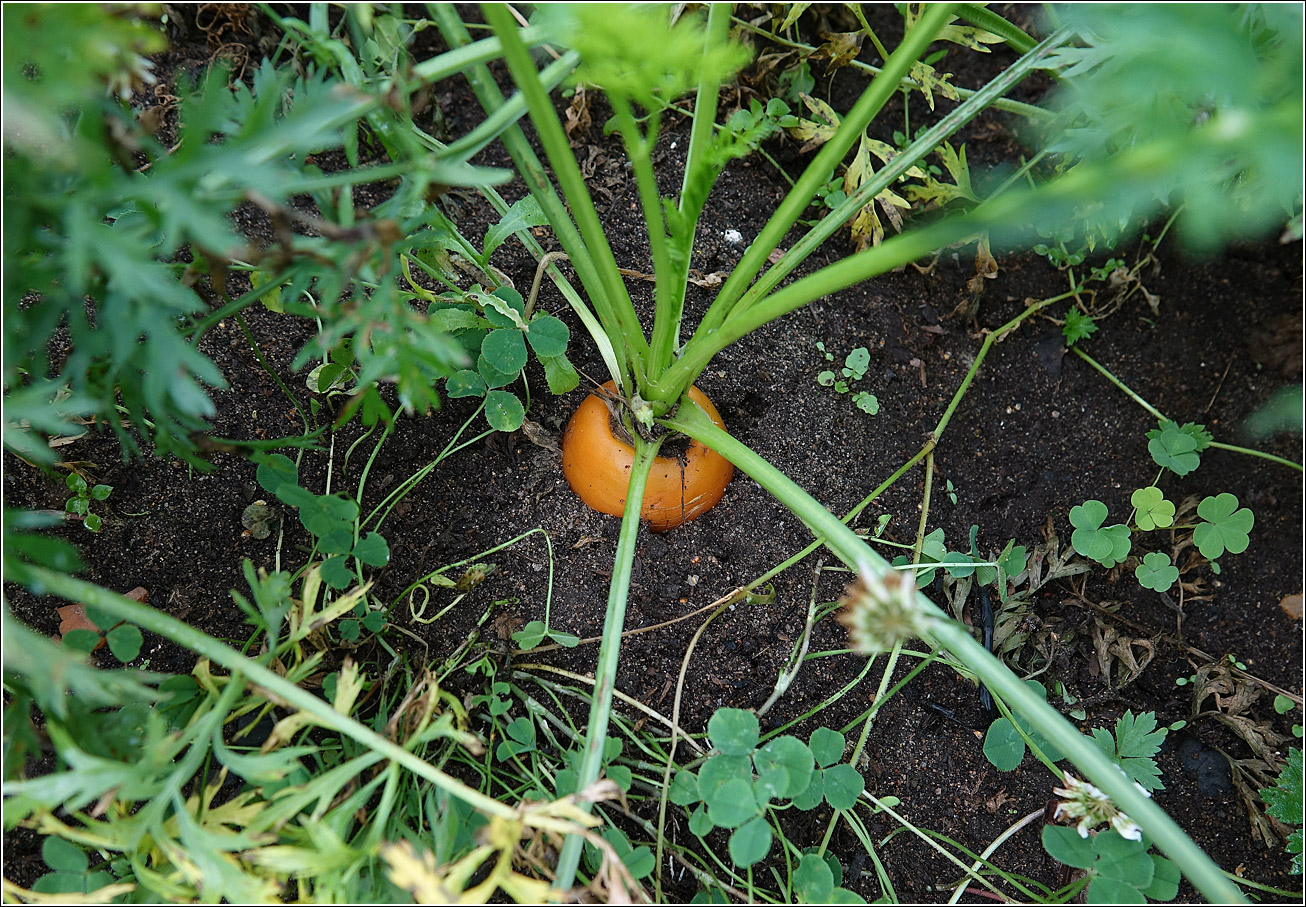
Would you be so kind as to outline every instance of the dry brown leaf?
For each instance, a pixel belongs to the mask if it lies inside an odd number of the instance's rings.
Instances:
[[[1303,593],[1295,593],[1283,597],[1279,604],[1280,608],[1293,620],[1298,620],[1302,619],[1303,613]]]
[[[60,638],[73,630],[84,629],[97,634],[101,630],[86,616],[84,604],[71,604],[59,607],[56,610],[61,619],[59,627]]]

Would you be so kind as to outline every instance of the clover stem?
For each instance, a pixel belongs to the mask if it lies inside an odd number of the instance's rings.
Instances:
[[[1162,422],[1172,421],[1125,384],[1108,370],[1077,346],[1072,346],[1070,349],[1156,418]],[[1268,460],[1303,472],[1303,465],[1274,454],[1216,441],[1209,441],[1207,446]]]

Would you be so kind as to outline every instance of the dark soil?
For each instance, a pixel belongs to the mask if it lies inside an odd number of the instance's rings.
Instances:
[[[700,380],[734,434],[840,515],[848,511],[920,449],[967,373],[985,335],[1037,300],[1066,292],[1067,276],[1034,255],[1002,255],[972,317],[955,311],[971,301],[972,250],[946,250],[925,274],[912,268],[854,287],[771,324],[722,353]],[[1248,715],[1287,736],[1298,713],[1275,715],[1272,689],[1302,696],[1302,627],[1279,608],[1282,597],[1302,591],[1302,473],[1262,459],[1209,449],[1195,474],[1161,482],[1169,500],[1228,491],[1256,513],[1249,551],[1221,559],[1218,577],[1204,563],[1187,572],[1182,617],[1125,570],[1101,570],[1045,588],[1035,601],[1036,621],[1060,634],[1064,646],[1042,681],[1060,681],[1088,712],[1081,728],[1110,726],[1125,710],[1155,712],[1161,725],[1192,718],[1189,690],[1175,684],[1204,663],[1234,653],[1264,691]],[[1068,544],[1070,507],[1096,497],[1123,521],[1131,492],[1156,477],[1145,436],[1156,420],[1061,344],[1059,325],[1038,316],[993,347],[937,447],[929,521],[958,549],[976,524],[982,548],[1041,544],[1049,526]],[[1216,259],[1193,260],[1168,240],[1142,280],[1160,304],[1155,314],[1137,293],[1084,345],[1087,351],[1149,402],[1179,422],[1204,422],[1217,439],[1302,460],[1300,436],[1246,440],[1240,426],[1277,388],[1302,382],[1302,243],[1238,245]],[[267,569],[296,567],[308,538],[292,518],[277,561],[277,535],[260,542],[242,533],[241,511],[264,493],[248,460],[219,453],[208,476],[164,458],[124,465],[113,437],[93,433],[59,451],[114,488],[102,533],[64,528],[89,565],[82,577],[122,592],[143,585],[151,604],[219,638],[243,641],[248,631],[228,592],[243,589],[242,561]],[[374,590],[389,603],[419,576],[541,526],[553,541],[552,626],[589,638],[601,633],[619,520],[586,509],[566,486],[556,454],[519,433],[492,435],[444,462],[397,507],[381,529],[393,553]],[[903,816],[978,853],[1018,818],[1045,807],[1055,783],[1033,758],[1009,775],[994,770],[981,753],[985,716],[972,683],[934,665],[888,701],[870,733],[862,772],[876,794],[899,797]],[[807,545],[810,533],[748,477],[738,473],[720,505],[696,521],[661,535],[641,530],[627,619],[630,630],[669,621],[725,596]],[[801,631],[819,562],[816,555],[777,577],[771,605],[737,605],[709,625],[692,656],[681,702],[680,725],[697,734],[720,707],[756,708],[767,699]],[[1297,888],[1280,844],[1257,841],[1225,760],[1252,756],[1246,744],[1211,718],[1199,718],[1173,737],[1160,759],[1165,787],[1155,798],[1223,868],[1276,888]],[[498,569],[438,623],[413,625],[402,602],[389,618],[420,636],[438,661],[462,642],[488,607],[502,637],[525,621],[543,618],[550,564],[539,534],[488,558]],[[202,345],[230,383],[215,394],[215,436],[271,439],[299,431],[297,416],[232,321],[213,329]],[[694,268],[728,272],[787,190],[775,167],[755,156],[727,169],[709,203]],[[593,128],[578,139],[618,263],[642,271],[651,266],[634,188],[596,107]],[[616,683],[622,692],[669,716],[684,655],[702,616],[627,638]],[[433,458],[472,410],[466,401],[448,401],[435,414],[403,420],[376,460],[362,498],[363,512]],[[957,870],[916,838],[900,833],[880,852],[901,901],[943,901]],[[846,654],[810,660],[763,722],[764,730],[800,716],[858,676],[864,659]],[[309,396],[288,363],[311,336],[309,324],[255,308],[246,313],[261,351],[301,399]],[[856,522],[867,527],[888,513],[887,539],[910,543],[915,535],[925,476],[918,466],[889,488]],[[856,346],[870,350],[871,366],[858,388],[877,394],[881,411],[872,417],[814,379],[826,366],[818,341],[840,360]],[[1097,623],[1156,646],[1156,656],[1137,679],[1121,687],[1118,662],[1109,679],[1092,646]],[[63,508],[63,485],[5,454],[5,507]],[[1020,151],[1003,116],[977,120],[961,136],[977,171],[1014,160]],[[993,859],[1007,870],[1056,885],[1061,870],[1043,854],[1036,823],[1000,848]],[[878,663],[861,684],[792,731],[804,737],[818,726],[841,728],[867,709],[881,677]],[[601,380],[603,364],[560,294],[546,285],[540,303],[572,328],[570,355],[583,374]],[[531,371],[531,418],[557,437],[585,390],[550,398],[539,371]],[[355,490],[372,439],[344,458],[359,432],[350,426],[333,442],[332,488]],[[853,889],[871,900],[884,894],[842,825],[832,841]],[[56,602],[5,587],[14,612],[42,633],[57,634]],[[658,147],[668,192],[678,183],[689,122],[672,120]],[[163,639],[148,637],[139,661],[154,670],[189,672],[194,658]],[[464,85],[450,83],[435,91],[455,135],[477,119]],[[985,61],[954,51],[960,85],[977,86],[1012,57],[998,47]],[[597,645],[515,658],[592,673]],[[513,242],[495,260],[520,288],[529,286],[535,263]],[[479,237],[493,212],[469,195],[456,216],[467,236]],[[817,844],[827,816],[790,813],[795,844]],[[843,627],[827,619],[813,633],[813,653],[846,648]],[[323,490],[329,457],[308,453],[300,472],[309,489]],[[827,571],[816,584],[816,601],[835,601],[849,577]],[[849,254],[846,232],[817,252],[808,269]],[[210,51],[194,38],[170,59],[185,70]],[[787,138],[767,148],[793,174],[803,164]],[[712,294],[691,287],[688,322],[695,325]],[[628,282],[643,315],[651,312],[651,283]],[[898,826],[877,815],[866,820],[877,843]],[[837,101],[857,80],[844,70],[831,89]],[[1171,537],[1155,532],[1141,544],[1169,552]],[[1143,247],[1134,240],[1118,250],[1132,262]],[[421,649],[407,636],[390,634],[391,645]],[[668,830],[675,841],[690,836],[679,819]],[[941,719],[931,704],[951,710],[961,725]],[[688,881],[669,896],[691,897]]]

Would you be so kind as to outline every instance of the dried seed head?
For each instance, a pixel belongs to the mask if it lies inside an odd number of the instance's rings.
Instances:
[[[912,576],[906,571],[889,570],[878,575],[864,564],[859,570],[858,578],[846,591],[842,600],[845,606],[839,618],[849,630],[853,648],[862,654],[871,655],[887,650],[911,638],[927,636],[936,620],[924,611],[919,602]]]
[[[1124,838],[1137,841],[1141,839],[1141,829],[1133,820],[1114,805],[1108,796],[1094,785],[1066,772],[1064,776],[1065,788],[1054,788],[1054,793],[1063,799],[1058,803],[1055,814],[1057,818],[1066,817],[1079,820],[1075,827],[1081,838],[1087,838],[1089,830],[1099,825],[1109,824]],[[1151,796],[1147,791],[1135,782],[1139,790],[1146,795]]]

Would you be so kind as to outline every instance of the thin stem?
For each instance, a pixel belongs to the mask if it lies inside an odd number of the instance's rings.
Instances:
[[[1071,350],[1152,415],[1160,421],[1172,421],[1144,399],[1103,366],[1077,346],[1072,346]],[[1303,472],[1302,464],[1265,452],[1216,441],[1211,441],[1207,446],[1268,460]]]
[[[518,37],[518,29],[504,5],[486,3],[482,7],[484,16],[503,44],[504,60],[527,103],[532,121],[575,219],[575,228],[565,211],[544,209],[577,270],[597,311],[607,311],[614,324],[605,326],[609,334],[621,336],[637,383],[641,385],[648,346],[583,176],[527,48]],[[552,195],[551,208],[561,205],[542,169],[521,166],[531,161],[524,155],[518,165],[528,177],[528,185],[544,207],[546,197]],[[519,129],[513,127],[504,137],[515,136],[514,142],[529,147]]]
[[[661,441],[648,442],[637,432],[632,432],[634,456],[626,499],[626,508],[622,518],[609,593],[603,636],[595,672],[595,692],[585,736],[586,741],[579,768],[577,789],[583,790],[597,779],[601,769],[603,751],[610,717],[617,668],[644,493],[650,469]],[[558,861],[555,889],[565,891],[571,887],[579,861],[583,838],[577,835],[569,835],[564,843]],[[576,804],[587,811],[589,805]]]
[[[663,773],[662,783],[659,789],[659,808],[656,839],[657,843],[656,858],[657,874],[655,878],[656,902],[663,902],[662,891],[662,858],[664,850],[664,836],[666,809],[671,779],[672,768],[675,763],[675,751],[684,683],[692,654],[703,634],[712,621],[726,610],[729,602],[723,602],[699,627],[692,638],[683,657],[676,688],[671,719],[671,736],[668,744],[667,757]]]
[[[1055,742],[1094,784],[1112,798],[1115,804],[1143,827],[1206,897],[1218,901],[1241,900],[1240,892],[1224,878],[1218,867],[1155,803],[1138,791],[1118,767],[1044,700],[1040,698],[971,635],[969,629],[952,620],[919,591],[914,598],[933,642],[951,652],[996,695],[1001,697],[1037,731]],[[700,408],[687,401],[680,406],[675,417],[662,422],[719,452],[761,485],[810,527],[814,534],[824,536],[830,549],[849,566],[882,574],[891,569],[885,560],[799,486],[753,451],[713,423]]]

